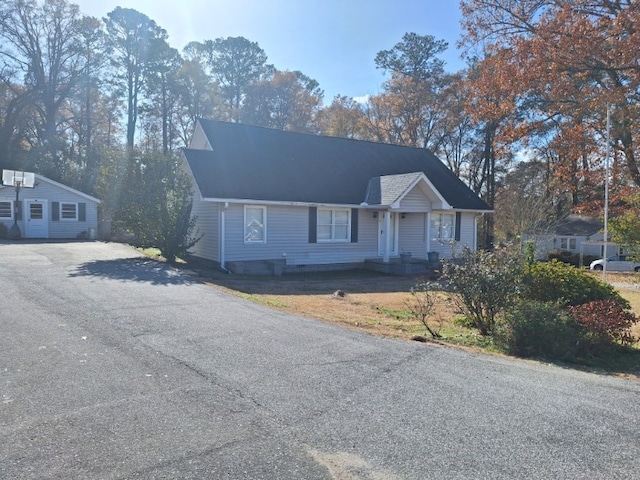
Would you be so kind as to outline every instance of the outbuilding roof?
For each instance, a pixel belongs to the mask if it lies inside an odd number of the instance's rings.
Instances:
[[[603,227],[603,222],[597,218],[577,215],[569,215],[568,217],[558,222],[555,229],[555,233],[558,235],[567,236],[590,236],[599,232]]]
[[[371,181],[375,185],[375,178],[383,191],[377,192],[375,200],[381,205],[418,176],[423,173],[450,206],[457,209],[486,211],[491,209],[477,196],[432,153],[428,150],[356,140],[298,133],[241,124],[207,120],[198,120],[213,150],[184,149],[184,154],[203,198],[230,199],[302,203],[358,205],[364,202],[372,205]]]

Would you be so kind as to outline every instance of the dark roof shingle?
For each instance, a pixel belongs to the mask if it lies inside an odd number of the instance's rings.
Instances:
[[[427,150],[363,141],[290,132],[254,126],[207,120],[199,121],[212,147],[213,151],[185,149],[184,154],[198,185],[201,194],[206,198],[246,199],[268,201],[357,205],[364,201],[370,181],[376,177],[423,172],[449,204],[455,208],[471,210],[491,210],[488,206],[480,199],[437,158]]]

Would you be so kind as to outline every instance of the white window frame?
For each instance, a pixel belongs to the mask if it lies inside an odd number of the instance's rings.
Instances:
[[[577,248],[577,243],[576,238],[572,237],[561,237],[560,240],[560,250],[575,251]]]
[[[267,241],[267,206],[249,205],[244,205],[244,244],[265,244]],[[262,213],[262,224],[258,223],[257,224],[249,225],[248,216],[248,210],[260,210]],[[249,231],[250,227],[257,228],[257,231],[261,231],[261,239],[252,239],[252,231]]]
[[[351,209],[347,208],[318,208],[317,221],[317,239],[318,243],[347,243],[351,242]],[[346,213],[347,217],[347,224],[336,224],[336,216],[337,212]],[[322,213],[330,212],[331,218],[330,223],[320,224]],[[346,227],[346,237],[337,238],[337,228],[338,226],[343,228]],[[323,238],[321,234],[321,227],[329,227],[329,238]]]
[[[60,202],[59,205],[59,220],[65,222],[67,222],[78,221],[79,215],[79,208],[78,203],[74,202]],[[74,217],[65,217],[63,214],[63,206],[70,206],[73,205],[74,207],[74,213],[75,213]]]
[[[3,200],[0,203],[8,203],[9,205],[9,216],[0,216],[0,219],[4,219],[9,220],[14,218],[14,201],[8,200],[7,201]]]
[[[455,240],[456,236],[455,228],[456,226],[456,217],[455,213],[432,213],[430,221],[431,223],[430,228],[431,232],[432,240],[445,242],[449,242]],[[451,221],[450,226],[451,227],[449,235],[445,238],[443,236],[443,217],[451,217]]]

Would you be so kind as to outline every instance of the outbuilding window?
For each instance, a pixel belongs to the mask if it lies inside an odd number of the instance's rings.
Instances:
[[[10,201],[0,201],[0,218],[7,218],[9,219],[13,217],[12,213],[12,202]]]
[[[78,203],[66,203],[60,202],[60,219],[63,221],[78,221]]]

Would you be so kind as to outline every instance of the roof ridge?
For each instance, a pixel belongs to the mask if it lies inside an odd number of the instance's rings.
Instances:
[[[405,149],[420,150],[426,151],[432,154],[442,163],[442,162],[431,150],[424,147],[415,147],[406,145],[387,143],[380,141],[334,136],[316,133],[303,132],[292,130],[284,130],[276,128],[237,122],[231,122],[220,120],[202,118],[198,121],[209,123],[215,123],[230,126],[239,126],[245,128],[249,128],[281,133],[289,135],[291,134],[309,137],[344,141],[347,142],[352,142],[365,143]]]

